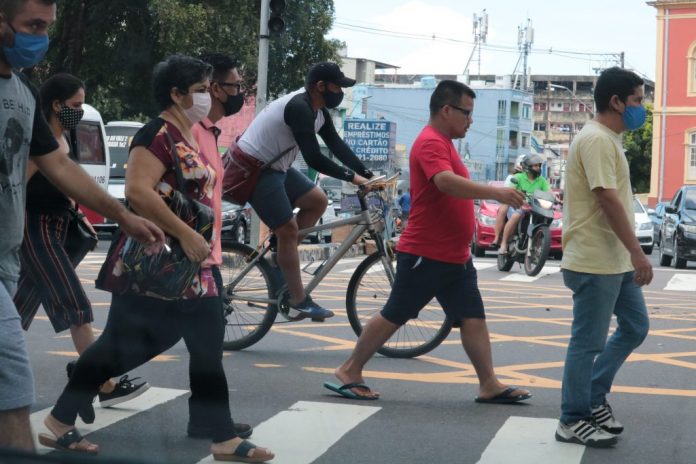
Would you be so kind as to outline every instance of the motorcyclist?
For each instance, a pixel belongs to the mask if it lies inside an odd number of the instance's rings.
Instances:
[[[531,196],[536,190],[549,191],[550,187],[548,181],[541,174],[541,170],[543,162],[542,157],[536,154],[529,154],[522,160],[521,165],[524,171],[513,175],[512,181],[518,189]],[[499,254],[506,254],[508,241],[516,229],[521,218],[524,214],[523,209],[510,208],[508,212],[508,221],[504,228],[502,242],[499,250]]]

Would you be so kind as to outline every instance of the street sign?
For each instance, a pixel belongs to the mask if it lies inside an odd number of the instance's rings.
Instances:
[[[344,139],[347,144],[361,161],[369,163],[373,166],[381,165],[385,165],[390,161],[394,154],[395,147],[396,123],[391,121],[379,120],[348,119],[344,121]]]

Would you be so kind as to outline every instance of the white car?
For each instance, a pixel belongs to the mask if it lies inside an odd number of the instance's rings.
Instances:
[[[653,224],[646,210],[638,199],[634,198],[633,203],[634,203],[635,225],[635,234],[639,241],[644,252],[649,255],[652,253],[654,244],[653,231]]]

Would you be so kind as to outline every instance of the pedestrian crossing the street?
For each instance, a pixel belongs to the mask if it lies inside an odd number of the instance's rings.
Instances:
[[[254,428],[253,440],[263,446],[273,450],[276,456],[273,462],[285,464],[310,464],[317,460],[351,431],[378,413],[383,408],[361,404],[299,401],[285,410],[279,412]],[[500,428],[485,449],[477,464],[497,464],[510,461],[513,457],[518,464],[581,464],[585,447],[557,442],[552,438],[558,419],[519,417],[511,416]],[[78,422],[78,429],[85,436],[133,417],[187,394],[187,390],[152,387],[148,392],[115,408],[99,408],[95,422],[88,425]],[[31,415],[32,428],[35,436],[40,433],[51,434],[42,422],[51,409],[47,408]],[[216,462],[211,454],[198,460],[196,464],[211,464]],[[43,454],[54,451],[36,443],[38,451]],[[118,436],[114,435],[112,440],[118,440]]]

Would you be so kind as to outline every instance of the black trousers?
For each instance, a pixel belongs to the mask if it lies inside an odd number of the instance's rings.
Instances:
[[[80,356],[70,380],[53,409],[51,414],[62,423],[73,425],[81,405],[91,401],[106,380],[119,376],[141,365],[170,348],[183,338],[190,355],[189,371],[191,394],[189,401],[190,422],[198,426],[207,426],[214,430],[213,442],[220,442],[236,437],[230,411],[227,380],[222,363],[222,348],[225,326],[220,297],[170,301],[147,297],[114,295],[105,329],[99,338]],[[214,268],[215,279],[221,289],[221,277],[218,269]]]

